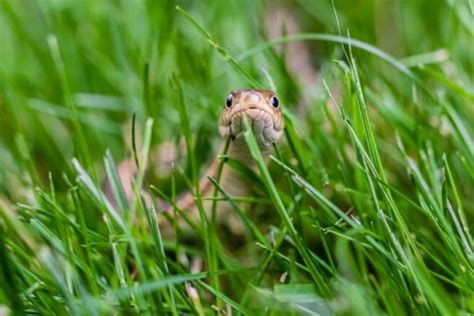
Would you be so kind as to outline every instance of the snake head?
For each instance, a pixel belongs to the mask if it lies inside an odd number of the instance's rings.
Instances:
[[[244,141],[243,138],[244,125],[243,118],[246,117],[251,126],[258,143],[261,148],[266,148],[272,146],[272,144],[278,142],[282,135],[284,126],[283,116],[281,110],[281,106],[277,97],[273,91],[267,90],[235,90],[230,93],[225,102],[225,108],[221,115],[219,123],[220,134],[224,138],[231,136],[233,141]]]

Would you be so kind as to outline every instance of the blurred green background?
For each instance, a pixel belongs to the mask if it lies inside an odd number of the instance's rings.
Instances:
[[[331,289],[328,310],[337,313],[440,313],[460,311],[474,312],[473,280],[472,225],[474,206],[474,147],[472,137],[474,129],[474,25],[472,1],[440,0],[392,1],[387,0],[283,1],[148,1],[0,0],[0,223],[4,232],[4,264],[13,275],[0,298],[9,309],[45,313],[62,312],[61,308],[49,308],[53,302],[74,306],[58,284],[51,271],[36,263],[36,250],[43,246],[57,252],[57,246],[30,222],[37,216],[71,251],[85,242],[79,237],[70,237],[54,224],[53,207],[40,198],[38,187],[52,195],[55,206],[76,222],[71,197],[77,172],[70,161],[76,156],[97,184],[104,178],[103,156],[108,148],[116,162],[131,157],[130,130],[132,115],[136,112],[137,134],[142,136],[146,119],[153,118],[152,147],[167,142],[179,144],[183,135],[176,84],[182,89],[193,137],[194,155],[202,169],[215,157],[219,139],[216,123],[229,90],[252,87],[251,80],[263,88],[276,89],[287,114],[288,127],[279,158],[303,176],[308,183],[332,203],[365,225],[361,230],[338,225],[338,216],[327,213],[323,202],[304,197],[296,201],[292,194],[303,196],[308,187],[293,184],[276,163],[269,166],[285,204],[294,206],[298,231],[308,239],[308,248],[331,267],[322,274]],[[279,261],[264,275],[271,280],[264,284],[277,296],[278,272],[290,271],[290,283],[313,283],[305,270]],[[276,33],[284,36],[295,30],[280,21],[289,18],[300,33],[316,34],[315,40],[297,41],[287,40],[261,48]],[[238,295],[252,278],[246,275],[226,294],[247,309],[247,301],[241,302]],[[83,287],[99,300],[106,289],[95,278],[88,278]],[[150,181],[165,192],[170,192],[170,176],[150,175]],[[118,285],[113,265],[98,272],[112,288]],[[98,207],[79,194],[78,201],[84,200],[86,219],[99,216]],[[112,259],[95,248],[87,264],[93,266]],[[385,255],[364,247],[369,235],[385,247]],[[253,261],[258,262],[262,255],[255,248],[255,240],[249,237],[245,242]],[[183,294],[184,312],[200,312]],[[151,266],[155,260],[146,245],[138,245]],[[132,304],[141,308],[157,298],[146,297]],[[344,113],[340,115],[328,95],[330,90]],[[33,284],[49,295],[30,295]],[[343,44],[350,39],[362,41],[362,48]],[[281,255],[295,257],[291,242]],[[183,158],[178,165],[186,175],[190,167]],[[107,230],[89,226],[107,241]],[[178,178],[178,192],[187,189],[183,177]],[[317,79],[311,82],[299,76],[308,71]],[[305,60],[303,55],[309,57],[302,66],[291,67],[291,61]],[[202,299],[205,313],[210,313],[211,300]],[[381,172],[371,174],[367,159]],[[83,273],[78,263],[73,261],[71,270]],[[357,145],[357,139],[368,152],[368,159]],[[69,284],[71,296],[82,295]],[[387,210],[388,225],[379,214]],[[83,234],[68,226],[69,234]],[[103,306],[96,308],[101,313],[111,311]],[[140,240],[146,233],[131,233]],[[210,291],[203,285],[197,285],[201,292]],[[370,120],[370,128],[365,125],[365,114]],[[333,34],[330,41],[320,34]],[[23,239],[34,239],[35,247]],[[291,53],[293,43],[301,44]],[[176,9],[178,4],[189,16]],[[128,260],[122,251],[122,264]],[[207,31],[212,41],[199,30]],[[166,304],[161,311],[170,312]]]

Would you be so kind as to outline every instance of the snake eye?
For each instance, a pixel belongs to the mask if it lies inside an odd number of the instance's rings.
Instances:
[[[226,103],[225,101],[227,107],[231,107],[232,105],[233,97],[231,93],[226,99]]]
[[[271,103],[274,108],[278,108],[279,106],[279,101],[277,97],[276,96],[272,96],[271,99]]]

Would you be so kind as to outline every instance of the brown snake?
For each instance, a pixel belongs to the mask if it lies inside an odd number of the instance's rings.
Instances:
[[[222,113],[219,120],[219,129],[221,137],[220,153],[222,153],[227,140],[230,139],[226,154],[229,158],[236,160],[252,169],[256,168],[255,163],[251,155],[244,137],[244,117],[246,117],[253,131],[255,138],[263,156],[267,161],[272,148],[273,144],[279,141],[283,133],[284,123],[279,100],[273,91],[265,90],[235,90],[230,93],[226,99]],[[220,174],[219,185],[229,197],[243,197],[248,196],[252,193],[247,178],[224,162]],[[209,176],[216,178],[221,161],[216,159],[203,174],[199,183],[201,197],[203,198],[203,205],[206,215],[209,219],[213,202],[205,199],[213,196],[215,187],[209,180]],[[216,209],[216,222],[227,226],[236,235],[242,233],[242,225],[228,201],[218,201]],[[200,220],[200,216],[193,193],[187,193],[178,197],[176,204],[177,209],[184,213],[188,219],[195,223]],[[119,175],[122,185],[127,193],[127,198],[131,201],[131,180],[136,172],[136,168],[130,160],[120,163],[119,169]],[[162,233],[169,238],[172,234],[172,226],[163,217],[161,213],[158,219]],[[179,228],[185,231],[189,228],[186,221],[181,216],[177,216],[176,221]],[[173,207],[166,207],[166,213],[173,216]],[[152,202],[146,193],[142,191],[147,201]]]
[[[274,143],[278,142],[282,135],[284,126],[283,117],[278,99],[273,91],[265,90],[237,90],[230,93],[225,101],[225,105],[219,120],[219,129],[221,137],[221,143],[219,153],[223,151],[227,138],[231,139],[226,153],[227,157],[238,161],[251,168],[255,168],[255,163],[248,149],[243,135],[244,127],[243,117],[247,117],[263,156],[267,160]],[[251,192],[248,181],[245,177],[228,165],[224,163],[220,177],[219,185],[229,197],[240,197],[249,196]],[[240,234],[242,228],[229,203],[225,201],[219,201],[216,208],[216,220],[218,224],[225,224],[235,234]],[[221,160],[215,159],[200,180],[201,198],[208,198],[214,195],[214,185],[209,181],[208,176],[216,178]],[[199,220],[199,212],[193,194],[187,194],[177,200],[176,207],[183,211],[194,221]],[[212,202],[204,199],[203,204],[208,219]],[[183,228],[184,220],[177,219],[179,226]],[[161,225],[165,232],[168,230]],[[170,207],[168,212],[173,211]]]

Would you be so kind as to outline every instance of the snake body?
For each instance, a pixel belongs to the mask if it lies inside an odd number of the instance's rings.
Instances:
[[[244,137],[244,117],[248,120],[264,159],[268,159],[273,144],[279,141],[282,135],[284,126],[283,117],[279,100],[272,90],[234,90],[227,97],[219,121],[219,128],[221,139],[220,152],[222,153],[226,142],[230,139],[226,154],[230,158],[235,160],[251,168],[255,168],[255,162],[251,155]],[[229,197],[241,197],[248,196],[252,193],[247,179],[227,164],[224,164],[221,169],[219,185]],[[211,213],[212,203],[205,199],[213,196],[215,187],[209,180],[209,176],[216,178],[221,161],[216,159],[203,174],[199,182],[200,194],[204,200],[203,205],[207,217]],[[225,201],[218,201],[216,209],[216,215],[217,223],[226,225],[235,235],[241,234],[243,228],[240,221],[232,210],[231,205]],[[136,165],[132,159],[127,159],[118,165],[118,172],[121,183],[128,201],[133,201],[132,182],[137,173]],[[179,196],[175,204],[179,211],[178,215],[185,214],[187,219],[197,223],[200,217],[194,194],[190,192]],[[172,237],[173,232],[172,227],[165,217],[172,217],[175,213],[173,207],[161,201],[156,201],[160,209],[167,210],[159,214],[158,221],[163,235],[168,238]],[[181,231],[189,232],[189,225],[182,215],[175,219]],[[107,197],[113,204],[117,204],[109,182],[106,182],[104,188]],[[143,190],[141,194],[149,207],[153,203],[153,199]]]

